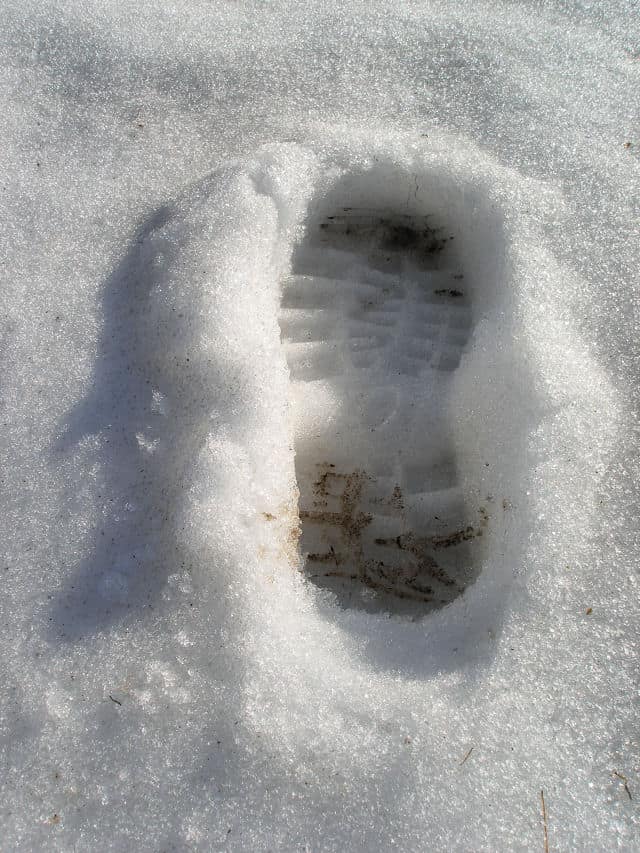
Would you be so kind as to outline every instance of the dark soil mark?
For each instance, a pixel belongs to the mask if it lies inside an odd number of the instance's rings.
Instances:
[[[459,290],[455,289],[449,289],[444,288],[440,289],[433,290],[436,295],[447,295],[453,298],[460,298],[464,296],[463,292]]]
[[[368,499],[364,493],[365,485],[376,493],[376,478],[361,470],[344,473],[335,470],[335,465],[326,462],[318,465],[318,479],[312,484],[315,510],[299,512],[304,525],[313,523],[326,549],[308,553],[306,572],[309,578],[340,578],[350,581],[358,581],[370,589],[400,598],[418,601],[446,603],[438,595],[438,589],[449,588],[448,599],[464,590],[437,561],[435,555],[438,551],[455,547],[482,535],[489,519],[486,508],[479,507],[479,523],[448,531],[441,535],[421,536],[406,530],[393,537],[366,536],[376,514],[366,511],[368,503],[383,503],[397,511],[399,524],[403,526],[402,517],[404,502],[401,488],[396,484],[390,496]],[[332,511],[327,508],[331,500],[339,502],[339,508]]]
[[[380,249],[392,252],[403,252],[420,256],[438,255],[453,237],[444,237],[440,234],[442,229],[431,226],[428,221],[428,216],[405,215],[396,213],[388,214],[365,208],[343,207],[343,213],[326,217],[319,225],[320,229],[333,235],[343,235],[353,240],[374,240]]]

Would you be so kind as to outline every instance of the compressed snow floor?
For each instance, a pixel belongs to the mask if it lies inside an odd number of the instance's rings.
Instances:
[[[444,605],[460,595],[474,574],[466,542],[482,534],[487,509],[480,507],[476,526],[469,523],[457,479],[455,457],[450,445],[452,427],[445,412],[446,374],[456,368],[470,334],[471,314],[459,286],[464,274],[442,265],[448,240],[426,217],[387,209],[382,188],[381,208],[342,205],[309,226],[310,233],[294,255],[293,274],[285,280],[280,320],[292,385],[297,483],[300,490],[301,549],[309,578],[341,590],[344,606],[373,605],[392,606],[391,597],[420,603],[415,614],[429,612],[423,604]],[[393,187],[403,179],[388,174],[383,183]],[[363,176],[365,187],[380,180],[375,174]],[[345,200],[353,201],[347,187]]]
[[[637,850],[640,761],[638,754],[638,244],[638,18],[625,3],[568,4],[237,4],[13,3],[3,3],[2,148],[1,485],[2,850],[388,851]]]

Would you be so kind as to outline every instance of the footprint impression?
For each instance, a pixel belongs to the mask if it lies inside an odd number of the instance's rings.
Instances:
[[[283,282],[280,324],[291,380],[303,571],[309,581],[332,592],[340,606],[399,613],[421,614],[450,603],[477,577],[473,546],[488,523],[486,506],[468,507],[458,481],[447,400],[448,386],[472,331],[472,312],[453,236],[431,216],[389,202],[380,192],[367,194],[367,174],[351,179],[338,183],[308,215],[305,236],[292,253],[292,274]]]

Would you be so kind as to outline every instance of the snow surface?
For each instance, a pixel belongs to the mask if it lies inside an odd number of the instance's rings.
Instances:
[[[2,4],[2,331],[1,340],[2,552],[2,850],[465,851],[545,850],[540,792],[544,790],[550,850],[639,850],[638,647],[639,378],[638,183],[640,60],[638,7],[624,2],[237,3],[5,0]],[[289,379],[278,323],[280,289],[309,211],[338,180],[365,174],[369,193],[433,209],[455,234],[473,283],[474,332],[452,381],[448,415],[459,473],[465,492],[494,498],[475,583],[450,605],[415,621],[342,607],[298,572],[296,491]]]

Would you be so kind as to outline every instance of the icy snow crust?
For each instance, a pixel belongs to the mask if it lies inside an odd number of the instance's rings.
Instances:
[[[4,3],[3,148],[2,483],[3,848],[62,850],[544,850],[540,790],[544,790],[551,850],[638,849],[637,661],[638,365],[637,189],[638,19],[626,4],[438,4],[172,5],[108,3],[98,6]],[[473,546],[474,581],[447,606],[423,613],[349,607],[306,577],[300,548],[295,454],[311,434],[323,390],[313,381],[296,400],[281,339],[281,294],[309,228],[330,200],[431,217],[453,240],[472,319],[471,331],[439,406],[466,506],[485,506],[487,525]]]

